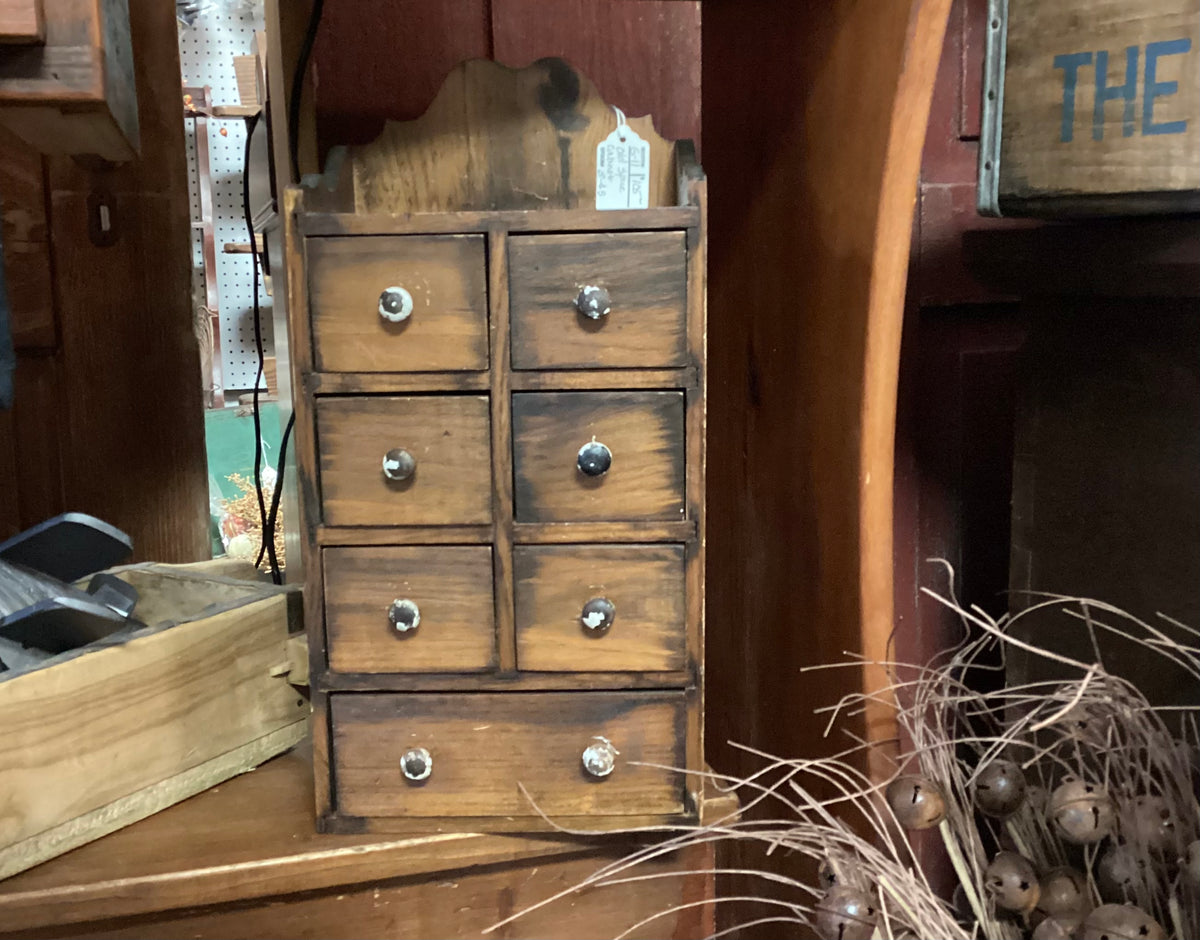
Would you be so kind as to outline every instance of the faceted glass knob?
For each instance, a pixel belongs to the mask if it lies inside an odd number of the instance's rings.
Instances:
[[[398,286],[393,286],[385,289],[379,296],[378,311],[380,317],[387,321],[397,323],[407,320],[413,311],[413,299],[411,295],[405,288]]]
[[[428,750],[422,747],[417,747],[408,750],[402,755],[401,762],[402,773],[408,781],[415,783],[425,781],[432,773],[432,757]]]
[[[611,309],[611,299],[609,293],[605,288],[590,285],[582,287],[575,300],[575,305],[579,313],[593,320],[598,320],[608,315]]]
[[[611,774],[615,767],[615,759],[619,751],[605,738],[597,736],[592,744],[586,747],[582,754],[582,764],[586,773],[595,778],[604,778]]]
[[[395,448],[390,450],[384,455],[382,463],[382,472],[388,480],[397,482],[408,480],[415,473],[416,462],[410,453],[401,448]]]
[[[420,612],[417,604],[407,599],[395,599],[388,609],[388,619],[393,628],[400,634],[407,634],[416,630],[420,623]]]
[[[612,454],[608,447],[602,443],[593,440],[580,448],[577,458],[577,465],[580,472],[589,477],[601,477],[610,469],[612,462]]]
[[[606,598],[598,597],[590,600],[583,606],[580,621],[586,633],[591,636],[596,637],[604,635],[611,627],[615,618],[615,607],[611,601]]]

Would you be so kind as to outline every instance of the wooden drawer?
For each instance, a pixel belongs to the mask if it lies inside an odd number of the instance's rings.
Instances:
[[[484,238],[480,235],[451,235],[443,236],[370,236],[311,238],[306,241],[315,367],[324,372],[391,372],[480,371],[488,368],[488,335]],[[411,314],[401,322],[389,322],[380,312],[381,296],[388,288],[403,288],[411,298]]]
[[[518,369],[560,368],[681,367],[688,363],[686,307],[686,243],[683,231],[512,236],[509,247],[512,366]],[[575,307],[580,291],[587,286],[604,288],[612,302],[609,314],[590,320]]]
[[[515,393],[512,400],[515,519],[520,522],[682,520],[685,510],[684,397],[680,391]],[[580,448],[594,440],[611,451],[611,466],[600,476],[586,476],[578,467]]]
[[[322,555],[325,584],[325,616],[329,664],[333,671],[355,673],[408,673],[485,671],[496,667],[496,650],[491,549],[485,546],[449,547],[412,547],[326,548]],[[408,601],[407,611],[418,615],[414,629],[399,630],[388,617],[395,601]]]
[[[679,671],[687,666],[686,633],[685,551],[682,545],[659,545],[569,546],[517,546],[514,558],[518,669],[525,671],[574,672],[605,671]],[[585,605],[589,605],[590,626],[584,626]],[[608,600],[610,611],[595,601]]]
[[[683,767],[686,718],[684,693],[553,692],[418,694],[336,693],[331,696],[335,788],[339,812],[358,816],[401,817],[536,815],[536,811],[520,790],[522,784],[540,809],[550,815],[632,815],[683,812],[684,776],[652,767],[630,766],[631,762],[646,762],[672,767]],[[587,774],[581,757],[598,735],[608,739],[619,753],[612,773],[600,779]],[[401,757],[411,748],[426,748],[433,761],[428,779],[410,783],[401,772]]]
[[[321,398],[316,401],[317,439],[322,515],[325,524],[339,526],[485,524],[491,521],[490,421],[487,396],[435,396]],[[415,472],[405,481],[389,480],[382,469],[385,455],[401,448],[415,459]]]

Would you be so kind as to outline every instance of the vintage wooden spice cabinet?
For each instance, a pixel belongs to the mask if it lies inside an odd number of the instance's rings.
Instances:
[[[602,830],[697,819],[701,809],[704,546],[705,181],[689,144],[662,141],[646,117],[628,121],[650,148],[649,209],[595,210],[596,146],[617,128],[617,117],[585,79],[560,60],[544,60],[517,72],[483,60],[459,65],[422,119],[386,127],[374,144],[331,154],[325,180],[287,193],[289,336],[302,506],[319,824],[328,831],[473,829],[534,830],[550,824]]]

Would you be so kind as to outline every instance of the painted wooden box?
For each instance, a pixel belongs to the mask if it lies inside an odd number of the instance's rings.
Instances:
[[[986,215],[1056,215],[1173,213],[1200,211],[1200,0],[991,0],[981,136],[979,208]]]
[[[704,539],[705,182],[689,145],[664,142],[646,117],[625,121],[564,61],[545,60],[519,72],[482,60],[458,66],[422,119],[388,126],[375,143],[331,157],[321,185],[290,191],[287,215],[289,339],[305,539],[305,605],[311,653],[318,820],[327,831],[538,830],[556,824],[599,830],[697,819],[701,792]],[[598,151],[613,133],[637,134],[647,143],[647,208],[597,210]]]
[[[61,655],[35,670],[0,678],[0,876],[4,878],[119,829],[256,766],[295,745],[307,733],[309,705],[289,682],[294,651],[289,644],[289,594],[273,587],[165,566],[141,565],[113,572],[140,592],[135,614],[146,626],[121,631],[103,640]]]

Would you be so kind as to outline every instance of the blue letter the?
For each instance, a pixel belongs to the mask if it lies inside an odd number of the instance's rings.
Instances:
[[[1075,111],[1075,99],[1079,68],[1092,64],[1092,55],[1089,51],[1067,55],[1056,55],[1053,61],[1054,69],[1064,69],[1061,142],[1069,142],[1073,140],[1073,127]]]
[[[1191,50],[1191,38],[1187,38],[1149,43],[1146,48],[1146,54],[1142,130],[1143,135],[1155,135],[1185,133],[1187,125],[1186,119],[1156,124],[1152,118],[1155,98],[1176,94],[1178,90],[1178,81],[1158,82],[1156,74],[1157,59],[1162,56],[1184,54]]]
[[[1134,135],[1134,104],[1136,95],[1138,50],[1138,46],[1131,46],[1126,48],[1126,76],[1124,85],[1107,87],[1108,51],[1099,51],[1096,55],[1096,71],[1093,125],[1092,139],[1099,141],[1103,139],[1104,125],[1104,106],[1107,101],[1117,98],[1124,98],[1123,121],[1123,137],[1129,137]]]

